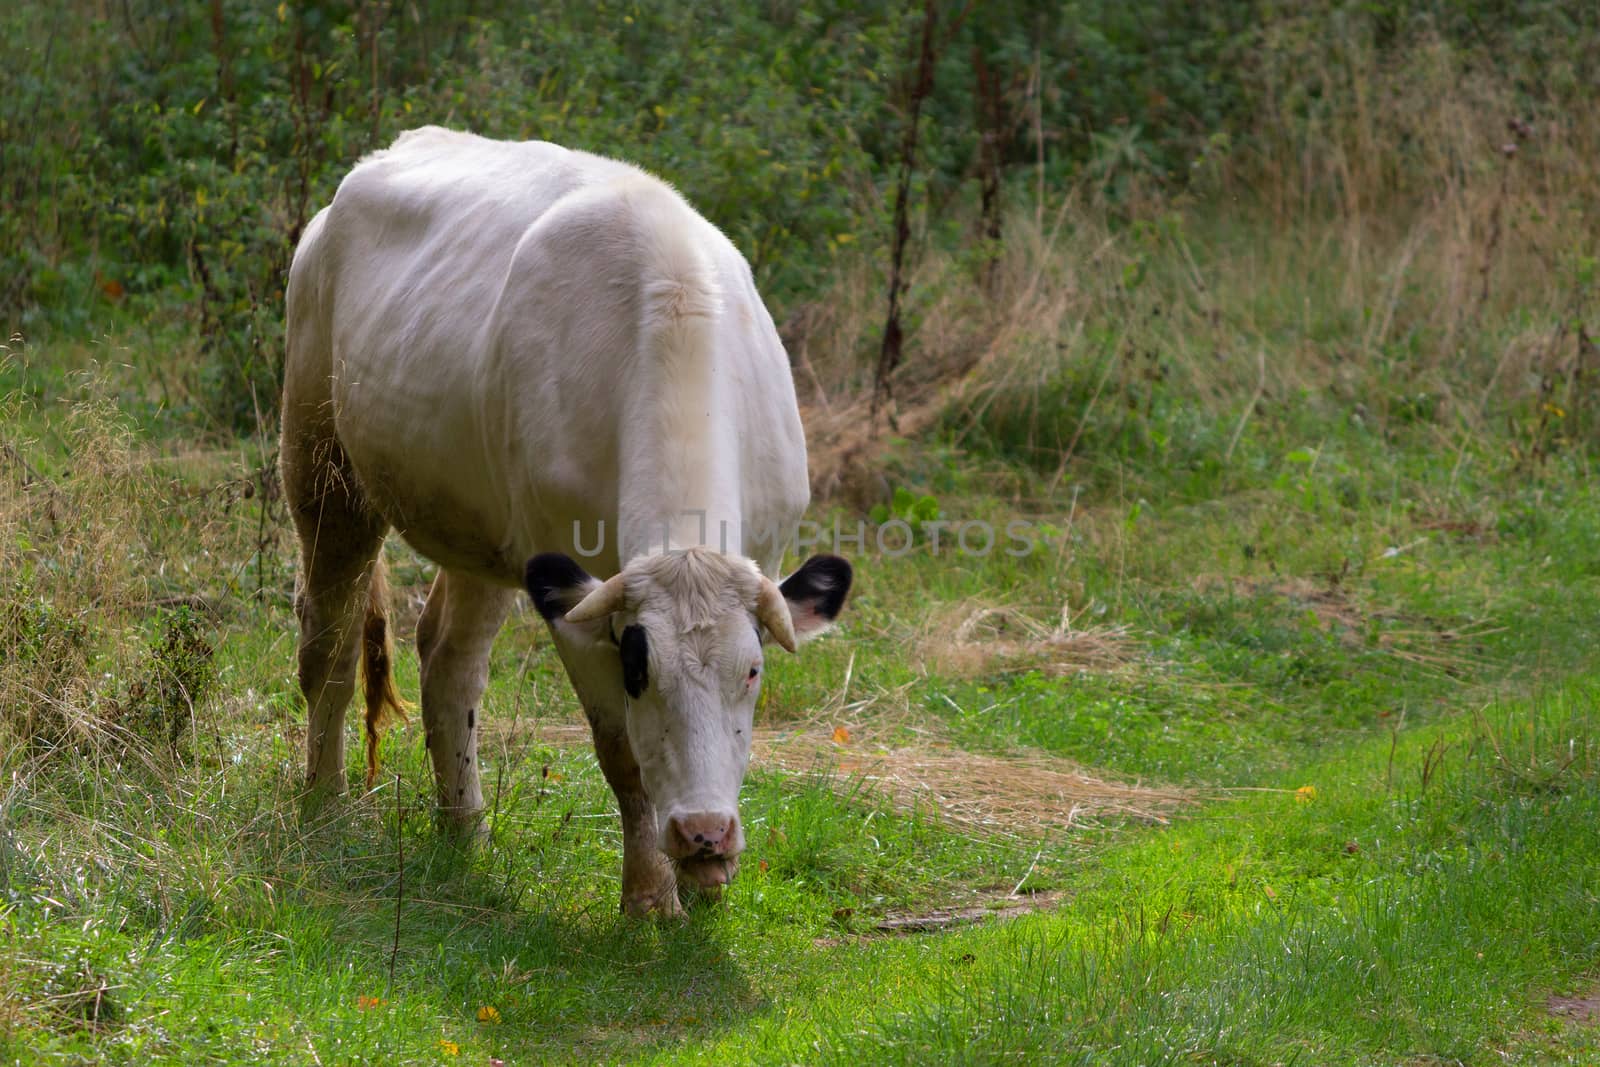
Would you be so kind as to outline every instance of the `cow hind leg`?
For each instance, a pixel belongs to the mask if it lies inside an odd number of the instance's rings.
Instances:
[[[619,803],[623,834],[623,856],[621,910],[629,916],[645,916],[652,912],[669,915],[681,912],[673,866],[657,844],[658,832],[654,807],[643,787],[638,765],[625,731],[619,722],[613,727],[602,717],[590,712],[589,716],[599,764]]]
[[[354,687],[358,661],[365,645],[368,686],[380,720],[387,705],[398,706],[388,674],[388,637],[382,609],[381,548],[388,524],[368,506],[337,442],[328,437],[318,444],[304,444],[304,440],[286,434],[284,455],[285,487],[301,544],[302,572],[295,606],[300,625],[298,660],[300,686],[308,706],[306,781],[317,795],[339,794],[346,790],[344,718]]]
[[[421,661],[422,709],[428,749],[435,774],[440,820],[448,829],[468,836],[479,831],[484,804],[478,761],[478,740],[482,697],[486,688],[492,644],[515,598],[515,591],[476,580],[458,572],[440,571],[418,623],[418,648]]]

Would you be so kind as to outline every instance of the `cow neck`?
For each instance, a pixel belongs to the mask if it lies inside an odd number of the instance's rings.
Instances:
[[[735,414],[727,398],[727,375],[718,367],[711,323],[699,318],[664,329],[654,358],[644,360],[631,384],[635,399],[624,429],[619,516],[619,559],[701,545],[743,555],[742,507]]]

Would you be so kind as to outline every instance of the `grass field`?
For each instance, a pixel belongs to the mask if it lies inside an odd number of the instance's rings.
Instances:
[[[934,551],[928,532],[904,555],[853,548],[858,583],[839,632],[770,666],[743,808],[750,848],[724,904],[695,906],[683,921],[633,923],[618,916],[620,830],[571,694],[536,615],[519,612],[497,642],[482,758],[492,812],[489,844],[463,855],[435,830],[420,728],[390,734],[379,788],[303,820],[298,802],[304,712],[294,685],[293,552],[272,472],[271,429],[240,441],[199,438],[172,416],[158,337],[139,332],[12,346],[0,371],[0,702],[0,1048],[7,1063],[1052,1062],[1281,1064],[1596,1062],[1600,1033],[1582,1014],[1600,980],[1599,502],[1582,393],[1494,385],[1501,366],[1536,365],[1567,292],[1535,308],[1509,278],[1506,299],[1469,324],[1439,320],[1410,236],[1364,253],[1362,281],[1335,283],[1351,261],[1336,240],[1277,246],[1203,223],[1117,243],[1086,224],[1044,289],[1070,296],[1030,304],[1027,257],[1012,265],[1026,320],[985,358],[979,389],[935,405],[874,470],[914,525],[921,497],[950,521],[1027,521],[1039,539],[1025,556]],[[410,630],[431,569],[402,544],[390,545],[403,693],[418,693]],[[816,507],[819,523],[862,517],[844,490]],[[1025,353],[1054,345],[1064,371],[1030,379]],[[824,361],[816,388],[836,398],[852,386]],[[960,332],[952,306],[931,304],[925,321]]]

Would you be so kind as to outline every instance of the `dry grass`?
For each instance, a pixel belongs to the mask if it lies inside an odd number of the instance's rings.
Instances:
[[[1185,790],[1103,778],[1067,760],[1033,752],[1004,757],[966,752],[944,742],[927,730],[917,744],[885,746],[874,743],[874,737],[890,735],[892,729],[812,724],[757,728],[752,749],[752,766],[852,794],[862,791],[880,796],[902,810],[930,813],[955,830],[972,836],[1034,839],[1082,828],[1108,818],[1163,823],[1199,798]],[[524,723],[515,731],[525,735],[513,740],[511,724],[485,726],[497,743],[536,742],[561,747],[583,747],[591,741],[586,724],[572,721]]]
[[[1585,1026],[1593,1026],[1600,1025],[1600,987],[1586,992],[1568,995],[1551,995],[1546,1002],[1546,1009],[1552,1015],[1572,1023]]]
[[[848,731],[847,741],[842,734],[813,728],[790,732],[758,730],[754,752],[757,766],[811,778],[851,792],[860,787],[883,796],[903,810],[931,812],[956,830],[977,836],[1036,838],[1067,831],[1109,816],[1165,823],[1175,811],[1194,800],[1183,790],[1122,782],[1095,775],[1070,762],[1035,752],[1008,757],[977,754],[934,743],[895,747],[874,747],[867,735]]]
[[[1070,606],[1063,603],[1053,622],[1043,621],[1023,608],[1012,606],[974,606],[962,603],[934,614],[917,644],[917,654],[930,670],[946,676],[968,677],[1005,671],[1036,670],[1058,675],[1113,671],[1136,662],[1144,651],[1130,628],[1124,625],[1089,627],[1075,625]]]
[[[1600,348],[1578,323],[1597,308],[1591,254],[1600,239],[1600,113],[1532,100],[1485,65],[1437,40],[1423,40],[1403,64],[1384,65],[1369,42],[1302,35],[1288,17],[1261,53],[1259,136],[1212,161],[1179,196],[1145,191],[1113,203],[1090,178],[1046,203],[1013,204],[990,297],[975,282],[972,256],[923,249],[910,274],[907,353],[894,381],[893,424],[874,427],[868,421],[869,370],[883,323],[883,280],[871,261],[844,262],[828,301],[799,308],[784,329],[797,366],[817,497],[860,504],[886,497],[894,438],[916,438],[937,427],[956,442],[1001,411],[1012,425],[1091,425],[1141,407],[1158,385],[1213,418],[1243,427],[1258,408],[1320,397],[1383,423],[1425,395],[1438,422],[1475,434],[1519,404],[1551,415],[1526,431],[1533,456],[1563,434],[1593,433],[1600,403]],[[1044,468],[1069,468],[1087,442],[1049,432],[1030,443]],[[1072,411],[1051,409],[1051,384],[1077,378]]]
[[[243,472],[249,469],[241,456],[219,453],[171,458],[138,443],[126,423],[91,383],[84,399],[67,406],[57,432],[61,443],[36,444],[21,431],[31,423],[20,399],[0,398],[0,652],[0,728],[12,741],[95,750],[108,746],[124,752],[129,731],[176,730],[180,713],[194,730],[193,684],[212,675],[209,666],[222,619],[262,576],[278,582],[287,576],[277,522],[260,522],[260,507],[273,505]]]
[[[884,425],[874,426],[869,419],[870,379],[859,356],[881,329],[873,266],[865,261],[843,265],[835,291],[846,296],[823,310],[811,304],[790,320],[785,335],[796,363],[815,496],[863,503],[886,497],[883,458],[894,439],[917,439],[941,424],[952,410],[961,410],[968,421],[982,419],[990,394],[1038,386],[1055,372],[1061,340],[1079,334],[1094,298],[1120,266],[1103,218],[1086,213],[1076,193],[1068,193],[1042,230],[1030,216],[1015,215],[995,271],[994,296],[986,298],[972,282],[965,258],[943,252],[924,255],[910,274],[911,309],[919,321],[905,363],[894,379],[894,397]],[[1106,276],[1090,279],[1078,275],[1103,269]]]

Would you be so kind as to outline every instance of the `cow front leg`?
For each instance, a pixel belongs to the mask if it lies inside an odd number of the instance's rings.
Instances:
[[[659,848],[655,809],[643,787],[638,765],[625,732],[620,723],[613,726],[590,712],[590,720],[599,764],[619,803],[623,834],[623,853],[621,909],[628,916],[645,916],[652,912],[673,916],[681,912],[673,868],[667,857]]]
[[[481,699],[487,686],[491,647],[515,596],[513,591],[481,582],[456,572],[439,573],[418,624],[418,646],[421,663],[422,710],[428,750],[435,774],[440,819],[444,827],[465,837],[481,832],[484,804],[478,763]]]

